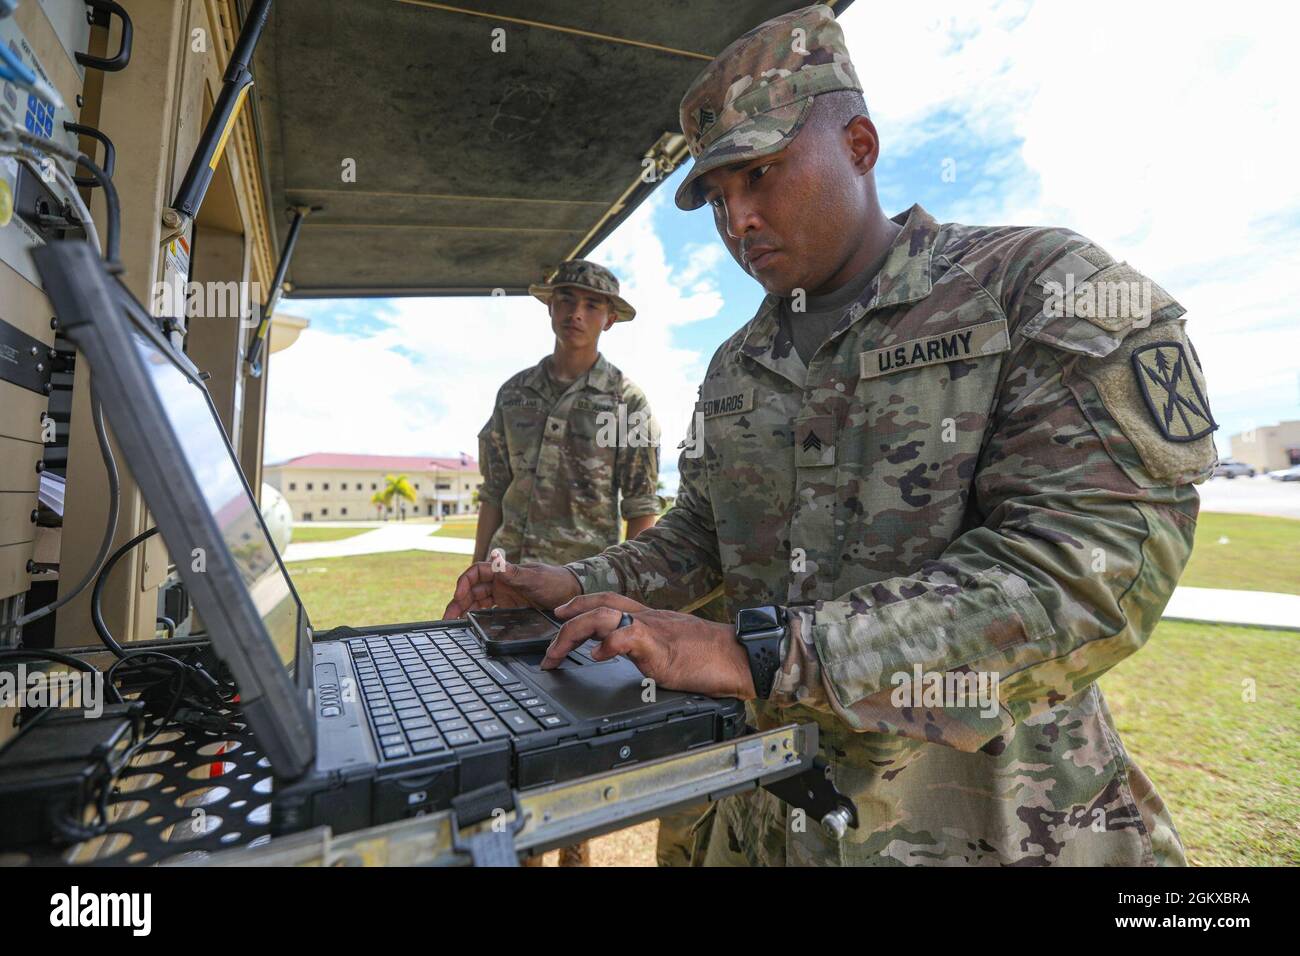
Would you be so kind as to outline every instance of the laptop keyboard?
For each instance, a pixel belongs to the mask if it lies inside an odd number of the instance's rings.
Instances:
[[[570,722],[499,663],[488,658],[474,634],[461,628],[353,639],[347,641],[359,676],[362,695],[375,727],[381,751],[387,760],[400,758],[566,726]]]

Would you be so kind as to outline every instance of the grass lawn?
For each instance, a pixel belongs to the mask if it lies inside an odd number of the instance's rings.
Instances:
[[[1300,678],[1300,633],[1170,621],[1159,625],[1144,648],[1101,678],[1101,685],[1127,750],[1154,782],[1169,808],[1193,865],[1300,865],[1300,710],[1296,706],[1296,688]],[[1243,700],[1247,680],[1254,682],[1254,701]]]
[[[350,528],[314,527],[307,525],[300,524],[294,526],[291,541],[293,543],[332,541],[346,539],[374,529],[368,528]]]
[[[1300,520],[1275,517],[1202,512],[1198,519],[1194,551],[1179,583],[1187,586],[1300,593]]]
[[[401,552],[296,562],[287,566],[316,631],[344,624],[352,626],[434,620],[439,619],[452,595],[456,579],[469,563],[467,556],[416,551]]]
[[[435,532],[434,536],[450,537],[472,539],[476,538],[477,524],[477,516],[469,516],[465,517],[444,519],[444,525]]]
[[[1300,864],[1300,717],[1295,688],[1300,685],[1300,633],[1172,622],[1161,623],[1144,649],[1103,677],[1101,684],[1127,748],[1168,803],[1193,865]],[[288,566],[316,628],[436,619],[440,616],[467,557],[414,551],[296,563]],[[1182,582],[1191,585],[1300,592],[1300,521],[1207,513],[1200,518],[1196,551]],[[610,865],[654,865],[654,822],[593,840],[593,861]],[[1245,680],[1254,680],[1255,701],[1242,700]],[[453,533],[474,527],[473,520],[449,524]]]

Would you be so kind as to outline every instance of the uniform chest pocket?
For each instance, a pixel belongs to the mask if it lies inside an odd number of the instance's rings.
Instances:
[[[689,456],[696,457],[706,453],[706,462],[715,468],[725,468],[752,453],[761,452],[763,429],[756,427],[756,419],[760,417],[766,421],[771,418],[771,409],[760,399],[757,413],[754,387],[725,382],[716,386],[695,403],[687,439],[682,447]]]
[[[750,522],[739,517],[761,500],[772,514],[784,513],[793,492],[794,461],[792,451],[795,420],[799,415],[800,398],[797,393],[735,380],[715,382],[696,404],[688,437],[682,448],[685,458],[702,458],[706,468],[715,512],[720,519],[730,514],[749,529]]]
[[[521,466],[530,467],[539,445],[547,418],[547,411],[538,400],[521,400],[503,405],[502,412],[504,421],[506,445],[510,456],[512,469],[518,471]]]
[[[586,446],[597,448],[615,448],[626,443],[630,427],[627,409],[609,400],[578,399],[574,403],[568,416],[567,429],[569,438]]]
[[[861,446],[841,458],[841,467],[850,470],[841,479],[850,483],[869,514],[899,509],[944,527],[934,529],[941,534],[960,523],[991,411],[1003,358],[1009,350],[1008,325],[1000,313],[987,314],[921,335],[904,335],[859,354],[860,373],[845,439]]]

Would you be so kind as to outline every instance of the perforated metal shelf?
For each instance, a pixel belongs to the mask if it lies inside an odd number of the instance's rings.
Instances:
[[[172,722],[135,756],[117,778],[107,805],[108,829],[104,834],[71,846],[36,846],[0,852],[0,865],[91,866],[147,865],[192,858],[236,846],[259,845],[268,841],[273,780],[270,767],[236,702],[223,710],[229,725],[223,733],[197,730]],[[146,734],[154,730],[160,715],[146,711]],[[84,821],[92,824],[98,817],[93,807],[86,810]]]

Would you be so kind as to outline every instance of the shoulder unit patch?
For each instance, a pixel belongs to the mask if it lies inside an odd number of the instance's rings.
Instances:
[[[1142,395],[1158,429],[1167,440],[1174,442],[1193,442],[1217,429],[1206,400],[1189,367],[1190,358],[1181,342],[1168,340],[1154,342],[1134,350],[1131,355],[1132,364]]]

